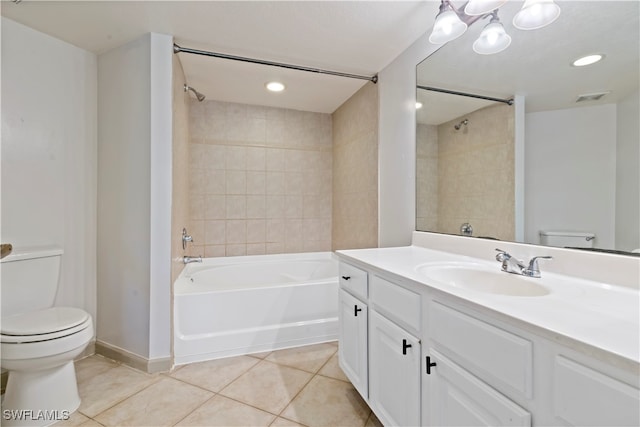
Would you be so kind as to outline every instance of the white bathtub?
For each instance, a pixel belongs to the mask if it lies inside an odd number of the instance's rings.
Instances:
[[[216,258],[203,259],[203,263],[192,263],[187,265],[174,284],[174,363],[178,365],[193,362],[336,340],[338,324],[338,264],[330,252],[314,253]]]

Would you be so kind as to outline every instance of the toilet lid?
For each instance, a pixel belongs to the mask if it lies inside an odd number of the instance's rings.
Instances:
[[[0,331],[3,336],[31,337],[36,338],[42,336],[73,329],[86,323],[90,318],[89,314],[81,309],[69,307],[53,307],[46,309],[2,318]]]

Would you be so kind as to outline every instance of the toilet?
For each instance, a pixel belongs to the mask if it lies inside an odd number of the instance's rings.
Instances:
[[[0,268],[1,278],[1,294],[0,355],[2,368],[8,371],[8,381],[2,404],[2,425],[29,426],[46,426],[67,418],[80,404],[73,359],[82,353],[93,338],[94,330],[91,315],[77,307],[53,307],[58,286],[62,249],[53,247],[39,247],[26,249],[17,249],[1,260]]]
[[[593,248],[593,244],[595,237],[595,233],[586,232],[564,231],[555,231],[545,230],[539,232],[540,238],[540,244],[547,246],[575,248]]]

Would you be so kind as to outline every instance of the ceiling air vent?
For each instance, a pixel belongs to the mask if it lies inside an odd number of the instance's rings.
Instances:
[[[579,95],[576,100],[575,103],[586,101],[595,101],[599,100],[606,95],[610,93],[610,91],[604,91],[606,92],[602,92],[583,94]]]

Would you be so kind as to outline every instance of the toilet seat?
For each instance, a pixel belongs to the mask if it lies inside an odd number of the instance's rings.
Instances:
[[[92,325],[91,319],[88,313],[81,309],[69,307],[52,307],[40,311],[21,314],[2,318],[2,324],[0,328],[0,332],[1,342],[9,344],[32,343],[52,340],[75,334],[83,330]]]

